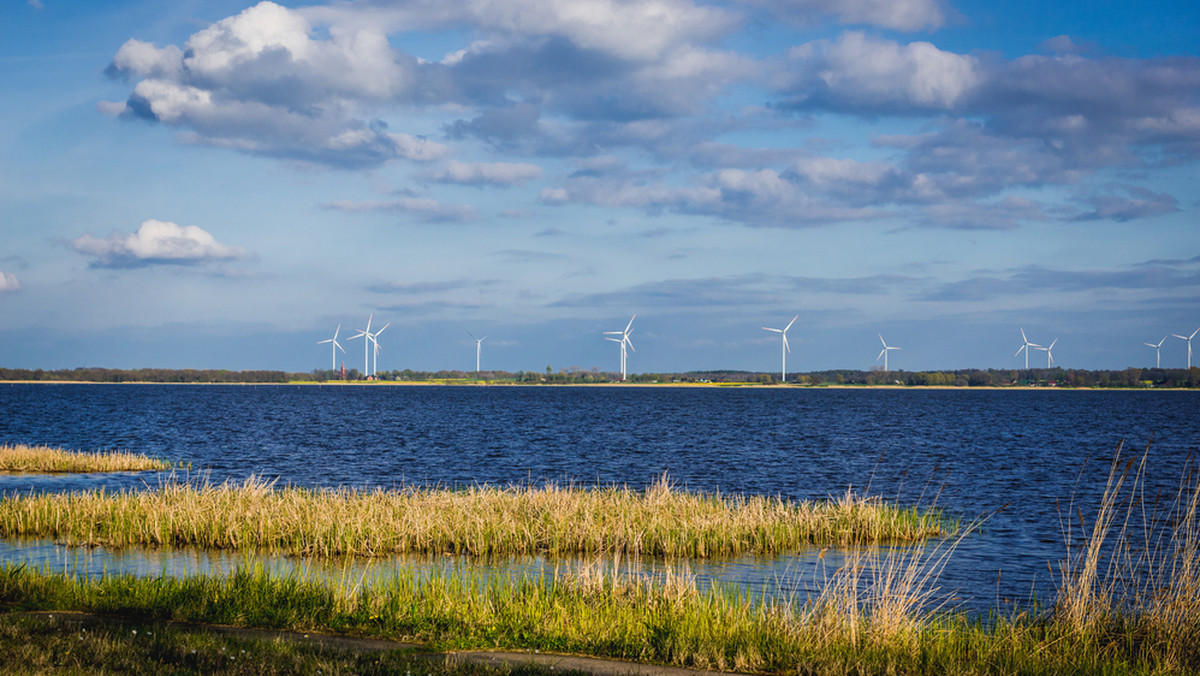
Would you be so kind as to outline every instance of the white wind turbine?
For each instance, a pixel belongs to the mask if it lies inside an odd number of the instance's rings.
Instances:
[[[476,373],[480,372],[481,344],[488,336],[486,335],[481,338],[477,338],[472,334],[469,331],[468,334],[471,338],[475,340],[477,346],[476,355]]]
[[[1030,369],[1028,364],[1030,348],[1040,348],[1040,345],[1029,342],[1022,327],[1020,330],[1023,340],[1023,344],[1017,351],[1014,356],[1020,355],[1023,350],[1025,353],[1025,370]]]
[[[1035,346],[1034,349],[1045,351],[1047,354],[1047,368],[1050,368],[1053,362],[1052,355],[1052,349],[1057,341],[1056,337],[1048,347]]]
[[[783,329],[779,329],[767,327],[762,327],[763,330],[779,333],[782,339],[781,354],[781,382],[786,382],[786,354],[790,352],[790,347],[787,338],[786,333],[798,318],[797,314]]]
[[[371,335],[369,337],[374,346],[373,355],[374,353],[371,376],[377,372],[377,358],[380,350],[380,346],[378,342],[378,336],[391,325],[388,323]]]
[[[371,322],[373,318],[373,312],[369,317],[366,329],[360,331],[355,335],[350,338],[351,340],[359,338],[364,338],[364,377],[368,377],[371,375],[369,357],[369,347],[372,340],[372,335],[370,331]]]
[[[894,346],[888,346],[880,334],[878,334],[882,344],[883,348],[877,357],[876,362],[881,358],[884,360],[884,372],[888,372],[888,351],[902,349]]]
[[[336,371],[336,350],[342,350],[343,354],[345,351],[343,347],[338,343],[337,338],[340,331],[340,323],[334,333],[333,338],[316,342],[319,344],[331,343],[332,361],[331,370]]]
[[[1147,342],[1143,344],[1149,347],[1156,349],[1156,368],[1161,368],[1161,346],[1165,341],[1168,336],[1163,336],[1165,337],[1156,344],[1152,344]]]
[[[1191,362],[1192,353],[1191,340],[1200,332],[1200,328],[1199,328],[1189,336],[1184,336],[1177,334],[1171,334],[1175,337],[1186,341],[1188,346],[1187,357],[1187,369],[1191,368],[1190,360]]]
[[[627,368],[627,347],[629,351],[635,351],[629,337],[632,332],[631,328],[636,315],[634,314],[623,331],[616,331],[602,332],[606,336],[605,340],[619,343],[620,347],[620,365],[622,377],[622,381],[626,380]],[[609,337],[608,336],[620,335],[620,339]]]

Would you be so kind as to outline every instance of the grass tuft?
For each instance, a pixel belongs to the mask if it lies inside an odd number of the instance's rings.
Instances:
[[[76,452],[42,446],[4,445],[0,447],[0,471],[35,473],[76,473],[164,470],[171,468],[169,463],[142,455],[125,452]]]
[[[506,556],[538,553],[652,555],[674,558],[703,558],[758,554],[788,554],[808,545],[854,546],[865,543],[906,542],[944,536],[954,528],[938,511],[897,507],[849,494],[828,502],[792,502],[778,498],[708,494],[676,490],[665,477],[642,492],[615,486],[591,489],[560,485],[495,487],[475,486],[461,490],[416,488],[393,490],[321,490],[287,487],[252,478],[240,484],[169,483],[154,491],[93,492],[46,495],[18,494],[0,499],[0,536],[42,536],[73,544],[116,546],[192,546],[222,549],[266,549],[307,556],[381,556],[408,552]]]

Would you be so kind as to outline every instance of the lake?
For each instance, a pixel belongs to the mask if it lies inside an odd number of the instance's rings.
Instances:
[[[904,504],[936,505],[968,521],[989,517],[980,530],[959,544],[939,584],[962,607],[975,610],[1051,595],[1065,547],[1062,520],[1073,503],[1087,515],[1103,491],[1114,452],[1123,441],[1126,455],[1140,455],[1149,444],[1148,489],[1174,495],[1189,455],[1200,451],[1200,392],[1171,391],[947,390],[658,387],[108,385],[0,384],[0,444],[44,445],[82,450],[125,450],[187,463],[214,482],[260,477],[305,487],[558,483],[646,485],[666,473],[677,485],[695,490],[778,495],[794,499],[821,499],[854,490]],[[0,558],[71,567],[148,572],[226,569],[230,561],[195,552],[95,552],[33,541],[0,543]],[[794,556],[692,564],[698,578],[811,590],[820,567],[813,551]],[[0,475],[0,492],[150,488],[167,479],[154,473],[60,476]],[[510,565],[534,569],[547,563],[530,558]],[[395,565],[429,565],[415,556]]]

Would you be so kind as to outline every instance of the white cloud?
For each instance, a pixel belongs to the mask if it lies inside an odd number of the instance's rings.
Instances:
[[[466,163],[451,161],[444,166],[425,174],[430,180],[441,182],[480,185],[486,184],[503,186],[518,185],[540,178],[543,172],[541,168],[535,165],[522,163]]]
[[[71,241],[71,246],[77,251],[97,258],[93,265],[101,267],[138,267],[153,264],[196,264],[209,261],[237,259],[245,256],[244,248],[222,245],[208,232],[196,226],[180,226],[174,223],[155,220],[145,220],[134,233],[127,235],[115,234],[103,239],[86,234]]]
[[[835,41],[819,40],[793,48],[790,52],[790,67],[785,88],[796,107],[825,106],[834,108],[911,110],[916,109],[946,110],[956,108],[984,79],[983,67],[975,57],[944,51],[927,42],[899,43],[869,36],[861,32],[849,31]]]
[[[15,274],[0,271],[0,294],[15,292],[21,289],[21,285]]]

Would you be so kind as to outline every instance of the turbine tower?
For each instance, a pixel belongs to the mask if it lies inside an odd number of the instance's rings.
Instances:
[[[1035,346],[1034,350],[1035,349],[1047,352],[1047,368],[1050,368],[1053,362],[1052,355],[1052,349],[1057,341],[1056,337],[1048,347]]]
[[[631,328],[636,315],[634,314],[623,331],[614,331],[602,332],[606,336],[605,340],[619,343],[620,347],[620,364],[622,381],[626,381],[627,367],[627,347],[629,351],[635,351],[629,337],[632,332]],[[620,339],[609,337],[608,336],[620,335]]]
[[[481,343],[487,338],[487,334],[481,338],[477,338],[472,334],[469,331],[468,334],[471,338],[475,340],[477,348],[476,353],[476,373],[480,373]]]
[[[336,350],[342,350],[343,354],[345,351],[337,340],[340,330],[340,324],[339,324],[333,337],[330,339],[316,342],[319,344],[332,343],[331,347],[332,357],[331,370],[336,372],[337,368],[336,354]]]
[[[362,330],[350,338],[351,340],[360,338],[364,338],[364,377],[370,377],[371,374],[369,356],[369,348],[373,337],[370,331],[370,328],[373,317],[373,313],[369,315],[366,329]]]
[[[883,348],[877,357],[876,361],[882,358],[884,362],[884,372],[889,372],[888,363],[888,351],[902,349],[894,346],[888,346],[880,334],[878,334],[882,344]]]
[[[1023,344],[1017,351],[1014,356],[1020,355],[1023,350],[1025,353],[1025,369],[1029,370],[1029,363],[1028,365],[1030,348],[1040,348],[1040,345],[1029,342],[1022,327],[1020,330],[1023,340]]]
[[[1147,346],[1156,349],[1156,368],[1161,368],[1161,346],[1168,336],[1163,336],[1165,337],[1156,344],[1144,343]]]
[[[781,382],[786,382],[786,354],[790,352],[790,347],[787,338],[786,333],[798,318],[797,314],[783,329],[779,329],[767,327],[762,327],[763,330],[779,333],[782,339],[781,354]]]
[[[1177,334],[1172,334],[1174,336],[1187,342],[1188,349],[1187,350],[1187,367],[1190,371],[1191,365],[1192,350],[1191,343],[1192,339],[1200,332],[1200,328],[1199,328],[1189,336],[1184,336]]]

